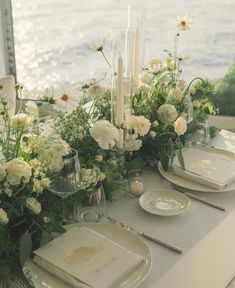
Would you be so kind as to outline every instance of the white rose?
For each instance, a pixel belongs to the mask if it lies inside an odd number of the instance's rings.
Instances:
[[[1,208],[0,209],[0,224],[7,224],[9,221],[9,219],[6,212]]]
[[[15,115],[11,118],[11,124],[12,128],[16,130],[20,130],[24,131],[28,129],[31,125],[33,121],[31,117],[24,113],[20,113]]]
[[[151,125],[151,124],[149,120],[143,116],[136,116],[132,115],[131,118],[131,125],[132,127],[135,131],[137,133],[141,136],[143,136],[147,134]]]
[[[164,104],[160,106],[158,112],[159,119],[163,122],[171,123],[172,122],[176,119],[178,114],[176,109],[173,105],[169,104]]]
[[[26,207],[33,213],[37,215],[40,214],[41,210],[41,204],[33,197],[28,197],[26,200]]]
[[[182,98],[183,94],[180,88],[174,88],[170,90],[167,98],[168,101],[180,101]]]
[[[119,130],[108,121],[106,120],[98,120],[90,130],[90,134],[99,145],[102,149],[109,149],[109,148],[114,146],[115,144],[115,140],[118,141],[119,139]]]
[[[179,117],[174,123],[174,127],[175,131],[179,136],[185,134],[185,133],[187,130],[187,124],[186,120],[182,117]]]
[[[29,182],[30,178],[32,174],[32,169],[30,165],[25,161],[18,158],[15,158],[6,163],[6,167],[7,177],[8,182],[12,185],[16,185],[20,184],[21,179],[24,177],[24,180],[26,183]]]

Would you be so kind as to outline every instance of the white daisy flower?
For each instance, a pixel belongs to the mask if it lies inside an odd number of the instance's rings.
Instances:
[[[105,41],[104,39],[100,39],[90,45],[90,50],[92,51],[96,51],[100,52],[102,51],[104,47]]]
[[[78,92],[74,87],[68,84],[65,84],[54,91],[54,97],[55,102],[53,105],[53,107],[57,110],[62,112],[66,112],[70,113],[74,111],[77,108],[78,104],[79,93]]]
[[[177,25],[180,29],[180,30],[184,31],[190,29],[191,27],[192,22],[192,18],[186,15],[182,16],[177,16]]]

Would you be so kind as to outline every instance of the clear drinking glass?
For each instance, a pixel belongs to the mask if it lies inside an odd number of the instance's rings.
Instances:
[[[84,222],[97,222],[101,221],[105,216],[106,218],[106,200],[104,191],[103,187],[101,183],[99,183],[96,187],[92,187],[90,190],[86,190],[82,192],[81,198],[79,202],[74,204],[74,215],[73,217],[75,221]]]
[[[63,160],[62,168],[58,173],[54,173],[51,177],[51,184],[49,190],[54,194],[62,198],[63,200],[62,219],[64,220],[61,222],[66,222],[67,217],[65,209],[65,205],[64,200],[68,197],[75,193],[79,190],[81,189],[82,182],[81,179],[81,169],[77,151],[71,148],[71,152],[67,155],[63,157],[62,162]]]

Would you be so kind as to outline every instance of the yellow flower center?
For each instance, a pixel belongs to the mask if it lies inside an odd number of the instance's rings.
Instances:
[[[67,102],[69,97],[68,96],[67,94],[63,94],[61,97],[61,100],[65,101],[66,102]]]
[[[186,21],[181,21],[181,26],[184,26],[182,27],[186,26]]]

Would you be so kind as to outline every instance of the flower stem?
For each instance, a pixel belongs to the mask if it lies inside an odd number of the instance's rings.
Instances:
[[[106,62],[111,69],[111,65],[104,53],[103,51],[100,51]]]

